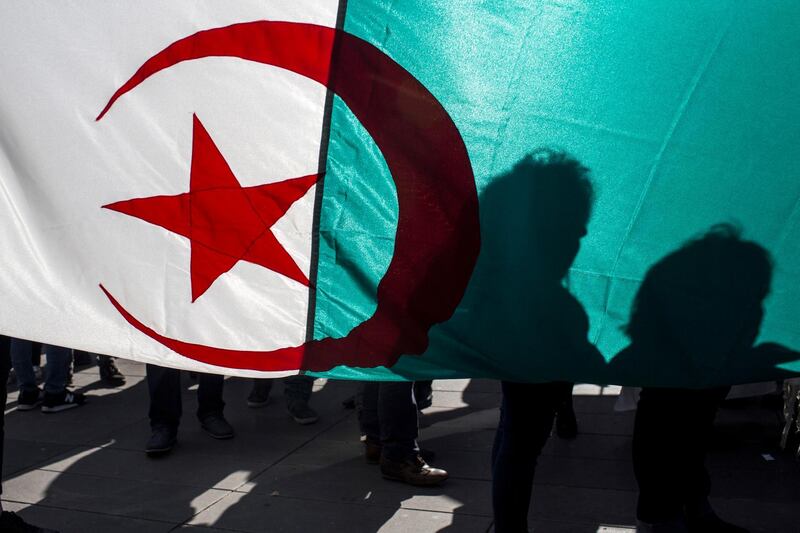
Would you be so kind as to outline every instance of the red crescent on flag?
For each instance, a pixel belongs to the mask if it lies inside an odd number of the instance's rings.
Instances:
[[[340,365],[355,367],[392,366],[402,354],[421,354],[427,349],[429,328],[450,318],[464,294],[480,250],[480,233],[477,193],[471,164],[462,138],[448,113],[432,94],[406,70],[370,43],[337,29],[304,23],[257,21],[202,31],[177,41],[146,61],[114,94],[96,120],[100,120],[119,98],[153,75],[180,62],[212,56],[234,57],[280,67],[319,82],[338,95],[370,134],[381,151],[395,183],[399,209],[393,258],[377,288],[377,306],[374,314],[343,337],[311,340],[302,345],[267,351],[251,351],[217,348],[169,338],[156,332],[134,317],[101,285],[112,304],[133,327],[181,355],[208,364],[231,368],[266,371],[295,370],[325,371]]]

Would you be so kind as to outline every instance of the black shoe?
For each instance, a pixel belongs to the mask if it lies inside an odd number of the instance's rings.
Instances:
[[[18,397],[17,406],[17,411],[25,411],[32,410],[41,405],[44,397],[44,392],[38,388],[34,390],[21,390]]]
[[[288,410],[294,421],[301,425],[308,425],[316,423],[319,419],[318,415],[305,401],[290,401],[287,405]]]
[[[234,430],[221,413],[215,413],[206,416],[200,420],[201,426],[208,434],[217,439],[231,439],[234,435]]]
[[[99,372],[101,380],[110,385],[121,385],[125,383],[126,379],[124,375],[118,369],[113,358],[106,356],[98,356],[98,362]]]
[[[166,426],[157,426],[152,428],[152,433],[146,445],[145,450],[146,454],[150,456],[158,456],[168,454],[174,447],[177,442],[177,428]]]
[[[555,423],[557,436],[564,439],[572,439],[576,438],[578,431],[576,416],[574,410],[571,408],[565,408],[556,412],[556,422]]]
[[[405,483],[416,486],[432,486],[441,484],[448,479],[448,474],[445,470],[431,467],[419,456],[415,456],[404,461],[392,461],[382,457],[380,463],[381,472],[384,478]]]
[[[44,413],[54,413],[78,407],[84,404],[86,400],[85,396],[81,393],[65,390],[60,393],[53,394],[45,392],[43,399],[41,410]]]
[[[50,529],[46,529],[27,523],[19,516],[12,512],[4,511],[0,514],[0,530],[4,533],[58,533],[57,531]]]

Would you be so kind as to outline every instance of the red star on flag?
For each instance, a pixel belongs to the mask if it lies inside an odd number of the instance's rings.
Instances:
[[[279,182],[243,188],[199,119],[193,115],[193,141],[189,192],[171,196],[166,195],[132,199],[108,204],[103,207],[138,218],[188,238],[191,246],[191,261],[190,268],[193,303],[209,288],[217,278],[235,266],[238,261],[247,261],[264,267],[307,286],[310,282],[291,256],[276,238],[271,228],[318,180],[318,173]]]

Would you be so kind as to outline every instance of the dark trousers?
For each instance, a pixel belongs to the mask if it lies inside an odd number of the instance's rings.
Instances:
[[[365,382],[357,398],[359,423],[361,432],[369,441],[382,444],[382,457],[392,461],[402,461],[415,456],[420,452],[417,442],[418,434],[418,412],[414,394],[414,382]]]
[[[639,489],[639,497],[637,507],[637,518],[643,522],[656,523],[680,519],[686,510],[700,509],[706,504],[710,491],[710,478],[705,466],[705,458],[716,412],[729,391],[730,386],[710,389],[644,388],[641,393],[636,415],[633,439],[633,466]]]
[[[3,392],[1,398],[0,406],[2,406],[4,414],[7,397],[7,384],[11,366],[10,351],[10,339],[4,336],[0,336],[0,380],[2,383]],[[4,439],[4,415],[0,421],[0,473],[2,473],[3,465]],[[0,494],[2,494],[2,484],[0,484]]]
[[[312,394],[313,386],[315,378],[307,375],[299,374],[298,375],[290,376],[282,379],[284,386],[284,395],[288,403],[298,402],[299,403],[308,403]],[[268,394],[276,379],[266,378],[254,379],[254,384],[262,389]]]
[[[152,427],[163,426],[177,428],[182,414],[182,408],[180,378],[180,371],[174,369],[147,364],[146,371],[150,400],[149,416]],[[199,373],[197,417],[201,419],[211,414],[222,413],[225,404],[222,398],[224,377],[219,375]]]
[[[537,460],[550,435],[556,411],[564,401],[565,394],[571,395],[572,383],[557,382],[537,384],[508,382],[504,381],[502,385],[503,396],[499,423],[492,452],[492,498],[496,533],[524,533],[528,532],[527,521]]]

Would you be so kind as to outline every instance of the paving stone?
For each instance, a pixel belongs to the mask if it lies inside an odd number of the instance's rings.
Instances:
[[[430,511],[455,512],[491,517],[490,492],[490,482],[486,480],[473,480],[452,478],[440,487],[415,487],[382,479],[378,465],[369,465],[360,460],[350,460],[335,465],[325,466],[298,464],[281,464],[271,468],[238,490],[262,494],[275,494],[284,497],[372,506],[397,507]]]
[[[573,487],[636,491],[637,487],[631,461],[618,461],[599,459],[587,459],[567,457],[543,456],[539,461],[536,471],[536,484],[562,485]]]
[[[70,450],[76,449],[76,445],[48,442],[39,442],[35,441],[6,438],[4,444],[3,477],[4,479],[23,470],[28,470],[48,460],[58,456]]]
[[[107,532],[122,533],[166,533],[172,530],[176,525],[175,523],[134,518],[103,513],[78,511],[71,509],[55,508],[38,505],[31,505],[14,502],[4,501],[3,506],[5,510],[16,512],[27,521],[38,526],[57,530],[61,533],[83,533],[92,532],[103,533]]]
[[[215,489],[205,489],[182,485],[178,485],[65,473],[36,470],[6,480],[3,484],[4,495],[18,502],[61,508],[139,518],[180,523],[225,496],[227,492]]]
[[[499,380],[481,379],[444,379],[442,380],[433,380],[432,387],[432,391],[441,391],[464,392],[466,389],[468,396],[471,392],[494,393],[501,393],[501,386]]]
[[[621,436],[632,436],[633,432],[634,420],[633,414],[613,414],[591,413],[591,416],[581,416],[579,413],[580,424],[579,429],[582,434],[616,435]]]
[[[283,450],[263,453],[258,456],[235,457],[225,454],[203,454],[187,447],[165,457],[151,458],[142,452],[108,447],[104,448],[91,448],[83,447],[79,453],[72,451],[40,467],[42,470],[109,477],[113,478],[195,486],[205,488],[210,487],[227,490],[235,489],[260,473],[283,454]]]
[[[543,449],[543,455],[551,455],[559,457],[566,457],[590,459],[598,459],[624,461],[631,461],[631,437],[616,435],[590,434],[580,432],[576,439],[562,439],[553,434]],[[581,427],[579,419],[579,430]]]
[[[501,400],[501,394],[497,392],[468,392],[442,391],[436,390],[433,395],[433,407],[469,407],[482,409],[486,409],[499,407]]]
[[[752,533],[793,533],[800,532],[800,499],[796,499],[792,502],[771,503],[762,501],[761,499],[723,498],[712,497],[711,502],[718,514],[726,520],[746,528]],[[797,479],[795,478],[795,486],[797,486]]]
[[[486,531],[491,522],[489,518],[388,507],[306,500],[256,493],[235,493],[195,516],[189,524],[194,525],[209,525],[217,528],[259,533],[264,531],[277,532],[346,531],[350,533],[372,533],[377,531],[390,533],[411,531],[418,532],[452,531],[469,533]]]
[[[87,402],[84,406],[59,413],[43,414],[37,410],[25,412],[13,411],[5,415],[5,433],[11,438],[23,438],[27,440],[65,444],[85,444],[146,417],[147,409],[146,387],[140,383],[135,385],[131,385],[102,397],[94,397],[95,392],[87,392]]]
[[[552,485],[541,485],[535,482],[529,521],[540,520],[559,521],[567,517],[573,521],[581,523],[610,524],[625,524],[635,520],[636,492],[593,488],[572,487]]]

